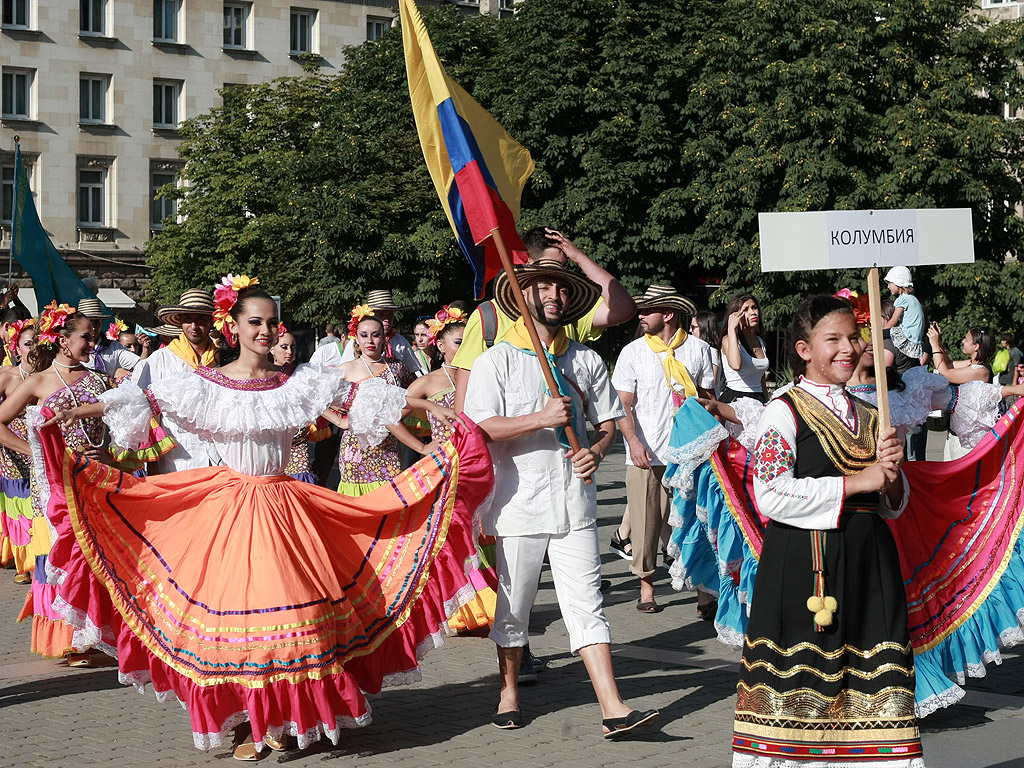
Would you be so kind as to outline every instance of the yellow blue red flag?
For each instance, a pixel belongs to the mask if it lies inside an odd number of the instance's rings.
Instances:
[[[535,167],[528,151],[514,140],[494,118],[463,89],[448,77],[437,56],[414,0],[399,0],[406,64],[412,107],[426,164],[444,209],[462,250],[474,270],[474,289],[478,298],[482,297],[485,284],[501,270],[491,231],[498,229],[518,263],[526,260],[525,247],[514,226],[519,217],[522,189]]]

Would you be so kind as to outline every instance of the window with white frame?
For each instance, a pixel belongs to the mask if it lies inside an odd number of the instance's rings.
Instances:
[[[101,75],[83,74],[80,78],[80,123],[102,124],[107,122],[107,99],[109,80],[109,76]]]
[[[245,3],[229,3],[225,2],[223,10],[224,27],[223,32],[223,47],[231,49],[248,49],[250,45],[248,25],[249,21],[250,5]]]
[[[164,163],[151,169],[151,229],[161,229],[167,219],[177,217],[177,200],[171,197],[159,196],[159,192],[167,186],[178,187],[178,173]]]
[[[290,55],[298,55],[316,53],[316,47],[314,38],[316,17],[316,11],[292,8],[290,14]]]
[[[0,223],[10,226],[13,218],[13,211],[16,187],[15,167],[13,163],[3,164],[0,168],[0,209]]]
[[[374,17],[367,17],[367,23],[366,27],[367,31],[366,39],[369,41],[376,41],[384,34],[391,25],[390,19]]]
[[[154,26],[153,37],[155,42],[179,42],[178,27],[178,17],[180,6],[180,0],[154,0]]]
[[[154,94],[153,103],[153,124],[155,128],[177,128],[179,123],[179,102],[181,90],[181,83],[174,81],[164,81],[156,80],[153,89]]]
[[[78,172],[78,225],[85,227],[101,227],[106,226],[107,181],[109,168],[96,164],[91,164],[87,167],[79,167]]]
[[[2,23],[4,27],[24,28],[25,29],[29,28],[30,14],[30,0],[3,0],[2,11]]]
[[[33,70],[27,70],[4,68],[2,72],[2,108],[0,108],[0,115],[6,119],[31,119]]]
[[[85,34],[103,36],[107,33],[106,15],[107,7],[107,0],[80,0],[80,32]]]

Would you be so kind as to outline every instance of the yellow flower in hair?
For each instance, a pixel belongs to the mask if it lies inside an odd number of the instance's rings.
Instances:
[[[259,284],[259,278],[251,278],[246,275],[240,275],[238,276],[232,276],[232,287],[236,292],[248,287]]]

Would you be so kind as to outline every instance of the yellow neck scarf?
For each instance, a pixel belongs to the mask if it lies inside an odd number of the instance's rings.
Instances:
[[[557,364],[556,357],[565,353],[569,345],[569,340],[565,332],[564,328],[560,328],[545,354],[549,362],[559,395],[571,397],[571,393],[573,385],[568,382]],[[537,356],[522,317],[520,317],[513,325],[502,340],[530,355]],[[555,430],[559,444],[568,449],[570,444],[564,427],[560,427]],[[576,425],[576,412],[574,400],[570,424]],[[545,393],[549,396],[554,396],[545,384]],[[584,393],[579,392],[582,399]]]
[[[170,351],[194,369],[196,369],[201,365],[205,367],[210,367],[215,364],[217,349],[211,340],[206,349],[202,354],[201,358],[197,355],[191,344],[186,340],[183,333],[166,346]]]
[[[663,363],[665,371],[666,384],[671,391],[676,391],[673,380],[682,386],[685,397],[694,397],[698,394],[696,387],[683,363],[675,358],[673,351],[681,346],[687,338],[687,334],[680,328],[667,345],[658,335],[646,334],[645,338],[651,350],[657,354],[663,352],[667,353]]]
[[[503,340],[520,349],[533,353],[533,345],[522,317],[519,317],[507,332]],[[558,332],[547,350],[549,355],[560,356],[568,350],[569,339],[563,326]]]

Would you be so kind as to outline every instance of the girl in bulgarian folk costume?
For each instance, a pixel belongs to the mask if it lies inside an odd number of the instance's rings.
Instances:
[[[300,749],[324,735],[337,743],[341,730],[370,723],[366,694],[419,679],[417,656],[439,643],[446,618],[473,595],[467,565],[476,562],[471,515],[493,486],[493,471],[480,430],[459,425],[451,442],[383,487],[357,501],[284,475],[294,434],[333,406],[346,410],[349,430],[369,445],[381,441],[407,406],[427,409],[443,420],[454,414],[374,378],[355,387],[333,370],[304,366],[288,377],[267,360],[277,336],[276,304],[245,277],[228,277],[216,293],[216,317],[227,339],[241,347],[237,360],[216,370],[204,368],[155,381],[144,391],[130,382],[103,395],[100,403],[41,413],[50,420],[39,431],[51,520],[58,533],[50,563],[61,575],[58,605],[92,643],[117,656],[121,679],[142,686],[150,682],[160,699],[179,699],[188,710],[197,747],[217,747],[235,727],[235,758],[254,760],[265,746],[280,748],[287,733],[297,738]],[[133,445],[144,436],[152,413],[162,412],[215,445],[225,465],[136,479],[63,448],[54,426],[101,414],[121,443]]]
[[[876,410],[844,391],[864,348],[851,305],[832,296],[813,296],[800,304],[793,326],[795,366],[801,377],[795,386],[765,407],[755,450],[754,487],[757,504],[768,519],[742,659],[733,737],[733,767],[828,766],[838,762],[901,768],[924,767],[914,707],[914,665],[907,620],[907,605],[895,542],[884,519],[900,515],[910,495],[899,467],[904,451],[893,430],[878,435]]]
[[[31,584],[34,559],[29,554],[33,513],[30,497],[30,467],[28,459],[16,451],[0,446],[0,562],[5,566],[12,561],[16,571],[14,582],[24,584]],[[39,330],[36,318],[13,322],[9,334],[8,350],[16,364],[0,369],[0,399],[5,399],[35,371],[35,358],[30,358]],[[23,440],[27,435],[24,413],[11,422],[10,428]]]
[[[1024,542],[1019,535],[1019,474],[1016,457],[1024,454],[1024,433],[1016,404],[1002,420],[998,412],[1003,397],[1024,397],[1024,385],[994,385],[977,380],[952,386],[946,378],[916,366],[900,376],[888,371],[890,417],[898,436],[922,425],[931,410],[948,410],[952,427],[974,451],[961,462],[911,462],[902,466],[912,492],[904,513],[889,523],[900,555],[915,659],[915,708],[919,718],[956,702],[965,694],[961,687],[967,677],[984,677],[986,664],[1001,662],[1000,648],[1024,641]],[[670,569],[675,590],[705,586],[720,593],[715,623],[719,640],[733,647],[742,647],[767,522],[754,501],[754,480],[747,460],[759,437],[758,424],[766,406],[745,397],[730,404],[707,403],[707,407],[728,420],[733,440],[702,407],[683,408],[673,428],[672,447],[687,460],[671,466],[665,476],[676,489],[673,505],[673,535],[669,550],[677,556]],[[874,406],[877,400],[871,345],[868,341],[846,391]],[[867,298],[844,289],[835,295],[850,302],[865,339],[869,339]],[[778,396],[792,385],[776,390]]]
[[[390,433],[380,445],[367,447],[349,430],[342,435],[339,453],[339,468],[341,477],[337,492],[351,496],[360,496],[386,483],[402,471],[400,442],[421,455],[428,455],[437,443],[426,446],[412,435],[406,426],[399,424],[387,427]],[[401,362],[386,356],[387,344],[383,324],[368,305],[359,305],[352,310],[348,333],[356,343],[356,358],[339,366],[343,379],[356,384],[373,379],[379,379],[393,386],[406,387],[413,382],[414,376]]]

